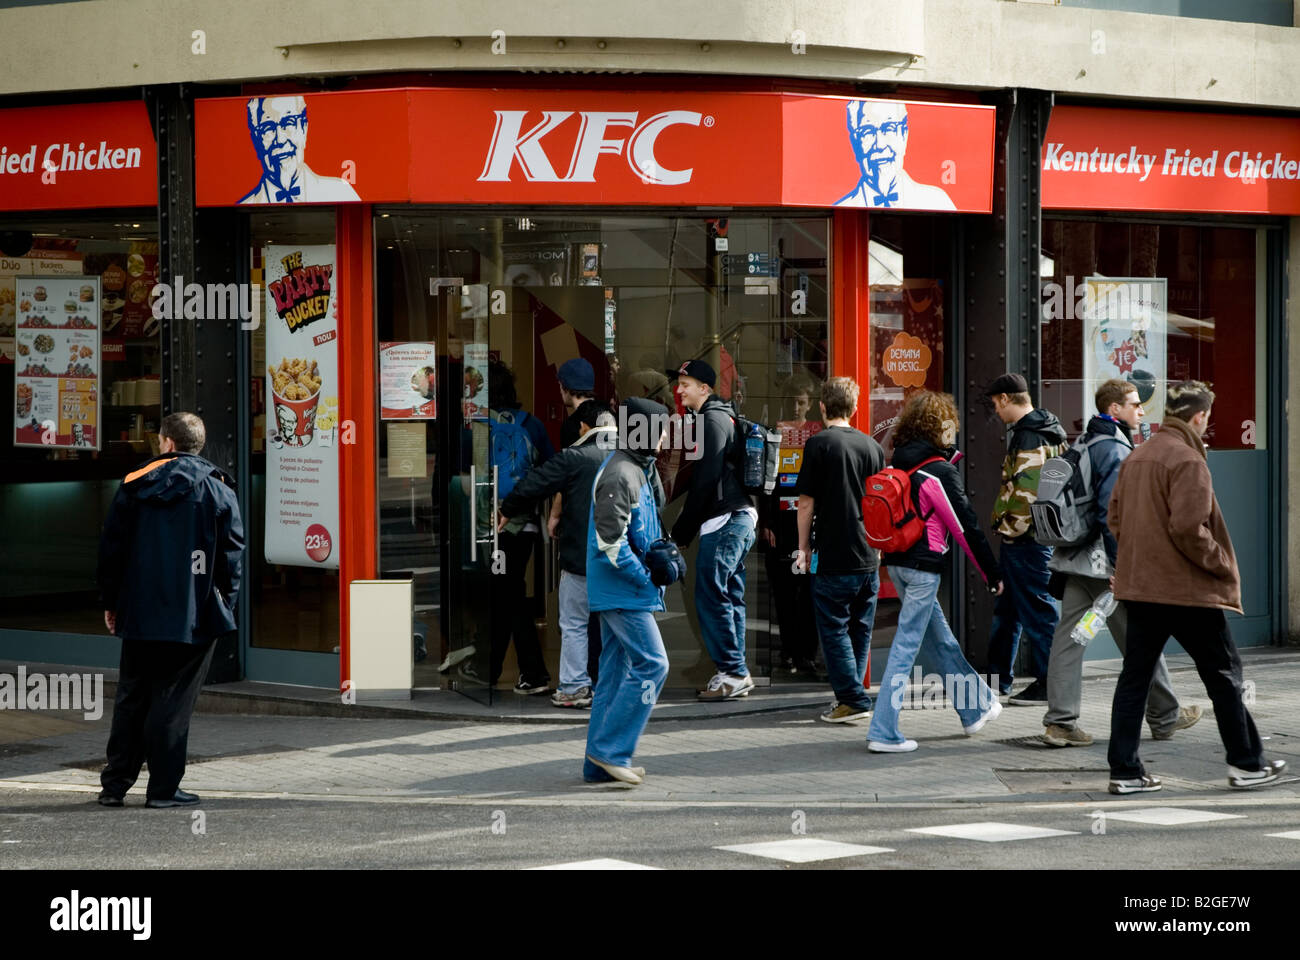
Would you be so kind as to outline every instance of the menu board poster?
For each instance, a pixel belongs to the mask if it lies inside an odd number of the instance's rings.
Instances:
[[[463,379],[463,416],[465,420],[484,420],[488,418],[488,383],[489,345],[485,343],[465,343],[464,350]]]
[[[100,339],[100,311],[101,289],[98,276],[15,277],[16,335],[14,446],[61,447],[94,450],[101,449],[100,421],[101,348]]]
[[[436,419],[436,344],[422,342],[380,342],[380,374],[381,420],[399,420]]]
[[[1085,396],[1091,396],[1106,379],[1122,378],[1136,386],[1148,420],[1158,423],[1163,417],[1166,388],[1167,278],[1117,278],[1087,277],[1085,281],[1084,317],[1085,321],[1084,364]]]
[[[267,417],[267,482],[265,528],[265,558],[270,563],[338,569],[339,494],[337,317],[337,289],[334,285],[335,246],[267,245],[263,250],[266,315],[265,382]]]
[[[153,316],[150,293],[159,281],[158,244],[151,242],[133,242],[127,256],[124,270],[114,263],[104,272],[106,329],[115,335],[129,339],[151,338],[157,335],[161,321]]]

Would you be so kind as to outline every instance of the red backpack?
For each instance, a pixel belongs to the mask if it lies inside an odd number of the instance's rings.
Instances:
[[[913,546],[922,537],[928,517],[921,517],[913,507],[911,477],[914,472],[931,463],[943,462],[944,458],[936,456],[928,459],[908,470],[889,467],[867,478],[861,505],[863,522],[870,547],[889,553],[901,553]]]

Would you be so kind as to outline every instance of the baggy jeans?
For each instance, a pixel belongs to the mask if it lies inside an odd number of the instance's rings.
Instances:
[[[746,614],[745,601],[745,558],[756,539],[754,515],[745,511],[737,511],[721,529],[701,537],[696,560],[695,602],[698,619],[705,646],[719,673],[737,677],[748,676],[745,645]]]
[[[616,766],[629,766],[640,738],[668,674],[669,663],[657,624],[651,612],[638,610],[600,611],[603,644],[597,685],[591,710],[586,747],[587,755]],[[609,775],[588,760],[584,760],[583,775],[587,781],[609,781]]]
[[[838,703],[862,710],[870,710],[872,702],[864,686],[870,655],[870,643],[880,584],[878,572],[872,571],[840,575],[812,574],[812,591],[816,620],[829,680]]]

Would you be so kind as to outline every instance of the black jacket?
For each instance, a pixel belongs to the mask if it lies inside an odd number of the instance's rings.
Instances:
[[[98,577],[104,609],[116,612],[116,636],[135,641],[160,641],[200,644],[236,629],[234,609],[240,587],[244,544],[242,524],[232,479],[212,463],[194,454],[170,453],[155,458],[127,476],[111,502],[100,545]]]
[[[702,524],[710,519],[754,506],[752,499],[745,493],[738,476],[735,437],[736,426],[731,405],[711,395],[694,416],[699,422],[698,429],[700,452],[693,465],[690,486],[685,503],[671,531],[671,538],[682,547],[688,546],[698,533]]]
[[[561,518],[558,529],[559,555],[561,569],[580,576],[586,576],[588,529],[594,480],[602,462],[614,447],[617,427],[597,427],[529,472],[515,487],[500,506],[501,512],[508,518],[532,513],[539,501],[558,492],[562,495]]]
[[[997,562],[987,538],[980,528],[977,516],[965,493],[959,470],[951,461],[955,454],[954,449],[942,450],[924,441],[912,440],[895,447],[891,466],[908,471],[932,457],[943,458],[911,473],[912,505],[926,521],[926,531],[918,541],[904,553],[885,554],[884,564],[935,572],[943,569],[949,549],[949,537],[955,539],[975,564],[989,584],[995,584],[1000,579]]]

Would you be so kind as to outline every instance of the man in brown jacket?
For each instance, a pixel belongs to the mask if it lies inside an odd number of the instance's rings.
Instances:
[[[1242,699],[1242,667],[1223,611],[1242,612],[1239,574],[1231,540],[1214,493],[1203,440],[1215,395],[1199,380],[1170,384],[1161,431],[1126,458],[1110,500],[1108,525],[1119,543],[1113,592],[1128,610],[1128,646],[1113,702],[1109,755],[1111,794],[1159,791],[1161,780],[1147,774],[1138,756],[1140,727],[1156,664],[1170,635],[1191,655],[1213,704],[1220,735],[1227,752],[1229,786],[1248,789],[1277,781],[1286,761],[1265,761],[1257,729]]]

